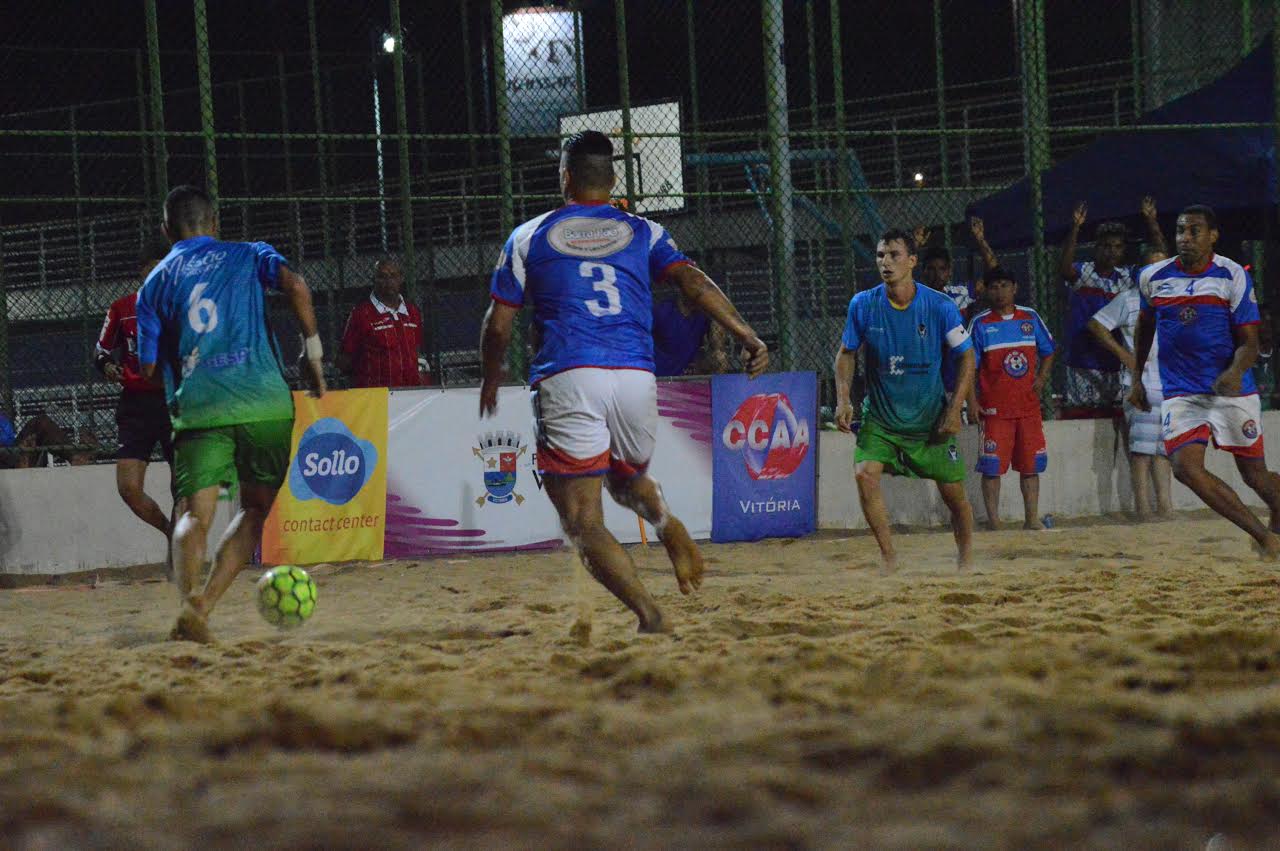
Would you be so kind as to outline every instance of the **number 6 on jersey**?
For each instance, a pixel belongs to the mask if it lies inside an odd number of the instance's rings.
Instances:
[[[605,293],[607,302],[603,307],[596,299],[585,299],[584,303],[592,315],[596,317],[615,315],[621,312],[622,308],[619,291],[616,285],[616,273],[613,267],[609,265],[584,261],[579,265],[579,274],[583,277],[592,279],[594,291]]]

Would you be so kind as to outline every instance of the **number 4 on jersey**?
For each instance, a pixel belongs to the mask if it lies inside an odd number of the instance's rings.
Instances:
[[[622,308],[619,291],[616,285],[616,272],[611,265],[583,261],[580,265],[579,272],[582,277],[592,279],[594,291],[605,293],[607,301],[605,305],[601,305],[599,301],[594,299],[585,299],[584,303],[592,315],[596,317],[615,315],[621,312]]]

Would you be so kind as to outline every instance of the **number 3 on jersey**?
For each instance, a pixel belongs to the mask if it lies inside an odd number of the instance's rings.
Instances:
[[[621,312],[622,308],[619,291],[616,285],[616,272],[611,265],[583,261],[580,265],[579,272],[582,277],[592,279],[594,291],[605,293],[607,301],[603,306],[597,299],[585,299],[584,303],[592,315],[596,317],[615,315]]]
[[[208,282],[202,282],[194,286],[188,300],[189,308],[187,316],[192,329],[198,333],[212,332],[217,326],[218,322],[217,305],[212,299],[202,298],[202,294],[208,286]]]

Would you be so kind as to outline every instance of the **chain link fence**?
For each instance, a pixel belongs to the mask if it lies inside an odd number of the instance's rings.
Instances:
[[[559,203],[557,151],[565,134],[591,127],[615,137],[619,205],[659,221],[723,288],[775,351],[776,368],[817,370],[831,402],[831,363],[852,292],[875,284],[874,242],[888,226],[928,233],[921,255],[939,269],[920,275],[934,286],[976,281],[985,268],[969,215],[990,208],[984,235],[1021,284],[1019,301],[1039,309],[1055,332],[1063,332],[1068,295],[1056,270],[1074,201],[1097,199],[1124,183],[1132,161],[1104,164],[1064,187],[1056,175],[1112,140],[1187,140],[1185,172],[1138,187],[1124,210],[1096,202],[1074,251],[1087,261],[1096,222],[1116,218],[1129,226],[1128,263],[1139,263],[1147,236],[1137,207],[1143,194],[1156,196],[1165,240],[1204,160],[1225,155],[1196,132],[1225,135],[1269,163],[1275,115],[1275,65],[1267,54],[1276,4],[1253,0],[980,3],[961,0],[913,0],[882,16],[851,0],[431,0],[294,0],[284,13],[247,21],[235,3],[135,0],[105,6],[51,0],[39,15],[12,14],[0,47],[0,77],[17,81],[0,99],[0,396],[19,425],[45,412],[72,441],[114,449],[116,391],[91,368],[95,336],[110,302],[138,287],[139,255],[158,234],[160,202],[169,187],[186,182],[205,186],[218,198],[222,237],[272,241],[312,286],[327,352],[336,352],[348,314],[368,294],[374,262],[389,255],[405,269],[406,293],[426,317],[425,354],[437,383],[462,386],[479,380],[478,336],[490,268],[511,228]],[[1256,50],[1264,61],[1260,112],[1159,124],[1149,119],[1251,60]],[[1222,252],[1252,266],[1264,303],[1271,293],[1274,186],[1224,212]],[[281,335],[290,375],[300,341]],[[511,366],[518,375],[528,353],[517,345]]]

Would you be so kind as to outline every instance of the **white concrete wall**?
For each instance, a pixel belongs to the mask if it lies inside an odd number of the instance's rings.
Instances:
[[[1128,466],[1121,437],[1110,420],[1049,421],[1045,426],[1049,460],[1047,472],[1041,476],[1040,513],[1067,517],[1132,511],[1133,504]],[[855,438],[850,434],[820,431],[818,469],[818,524],[820,528],[847,529],[866,528],[853,477]],[[886,477],[884,491],[892,522],[913,525],[941,525],[950,520],[933,482]],[[1212,449],[1208,454],[1208,468],[1233,486],[1248,505],[1261,506],[1261,501],[1241,482],[1230,454]],[[1004,520],[1021,522],[1023,514],[1017,474],[1011,471],[1003,478],[999,513]],[[1273,470],[1280,469],[1280,412],[1266,412],[1263,416],[1268,465]],[[978,429],[967,426],[960,439],[960,450],[970,470],[977,461]],[[1205,507],[1190,490],[1175,481],[1173,487],[1174,509],[1193,509]],[[978,474],[972,473],[965,483],[978,520],[985,518]]]
[[[165,538],[135,517],[117,494],[115,465],[104,464],[71,467],[65,466],[0,471],[0,574],[60,574],[104,568],[163,563],[165,559]],[[161,463],[148,466],[145,488],[166,513],[170,510],[169,467]],[[217,540],[230,518],[230,504],[220,503],[211,534],[211,541]]]

